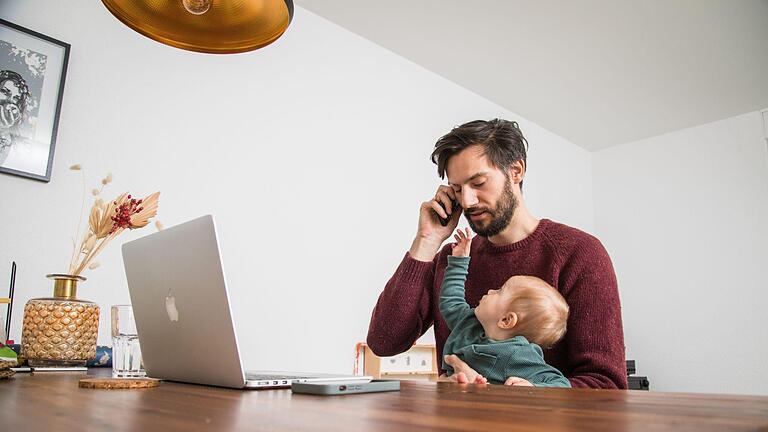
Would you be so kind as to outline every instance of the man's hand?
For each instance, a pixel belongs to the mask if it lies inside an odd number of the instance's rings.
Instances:
[[[529,386],[533,387],[534,385],[528,381],[522,378],[516,377],[510,377],[505,381],[504,385],[517,386]]]
[[[421,204],[418,228],[417,234],[409,251],[410,256],[420,261],[431,261],[437,253],[441,245],[451,234],[457,226],[461,211],[461,207],[452,213],[452,200],[458,199],[453,189],[446,185],[439,186],[434,198]],[[438,215],[449,219],[447,226],[443,227],[438,220]]]
[[[455,355],[449,355],[444,357],[446,363],[450,365],[454,370],[454,374],[446,378],[449,380],[454,382],[467,384],[471,383],[478,384],[487,384],[487,379],[478,373]]]
[[[458,229],[454,235],[457,242],[453,247],[452,252],[452,256],[457,257],[468,257],[470,252],[471,244],[472,240],[469,228],[465,228],[464,230]]]

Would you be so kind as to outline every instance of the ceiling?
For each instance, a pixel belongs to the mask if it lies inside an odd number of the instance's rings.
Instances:
[[[596,150],[753,111],[768,107],[768,0],[555,0],[532,1],[510,0],[296,0],[297,6],[307,9],[506,108],[587,149]]]

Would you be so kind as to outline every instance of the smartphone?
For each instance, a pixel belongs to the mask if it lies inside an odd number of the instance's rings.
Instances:
[[[340,381],[336,382],[292,382],[291,387],[292,393],[299,393],[319,395],[339,395],[359,393],[368,393],[379,392],[396,391],[400,390],[400,380],[373,380],[366,383],[360,383]]]
[[[451,214],[448,215],[448,218],[444,218],[439,215],[438,216],[439,221],[442,226],[447,226],[448,223],[451,217],[453,212],[457,211],[460,207],[458,200],[453,200],[452,198],[451,203],[452,203]],[[438,202],[443,209],[445,210],[445,206],[442,202]]]
[[[22,372],[87,372],[87,367],[73,366],[71,367],[41,367],[19,368],[11,368],[14,369],[18,369]],[[24,370],[28,368],[30,370]]]

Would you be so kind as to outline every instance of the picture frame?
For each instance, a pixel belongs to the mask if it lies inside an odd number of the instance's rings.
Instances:
[[[0,19],[0,172],[20,176],[45,182],[50,181],[70,49],[70,44],[61,41],[2,19]]]

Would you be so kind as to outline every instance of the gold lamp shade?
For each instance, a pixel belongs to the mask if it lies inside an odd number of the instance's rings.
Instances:
[[[238,53],[258,49],[275,41],[285,32],[293,17],[293,0],[101,0],[111,13],[126,25],[141,34],[164,44],[190,51],[219,54]]]

